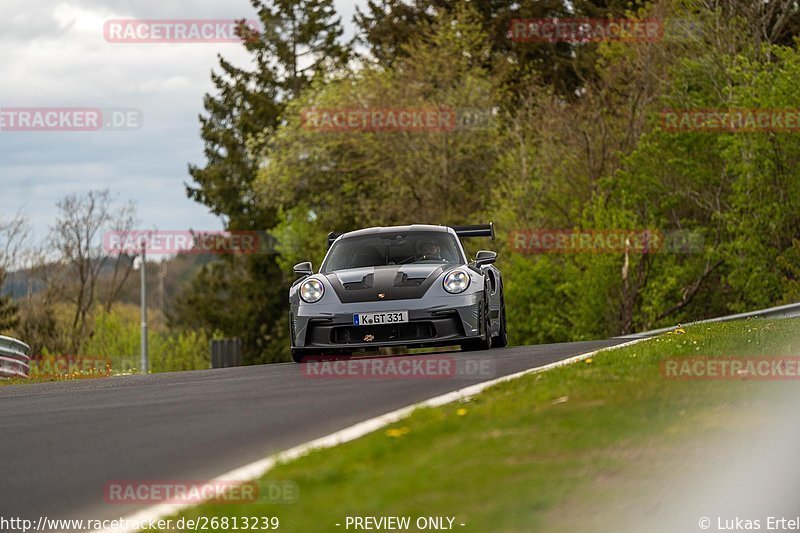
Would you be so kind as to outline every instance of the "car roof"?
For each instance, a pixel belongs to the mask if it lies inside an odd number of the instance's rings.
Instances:
[[[450,227],[438,225],[414,224],[413,225],[397,226],[375,227],[365,228],[345,233],[340,236],[341,239],[366,235],[387,233],[425,231],[432,232],[455,233]]]

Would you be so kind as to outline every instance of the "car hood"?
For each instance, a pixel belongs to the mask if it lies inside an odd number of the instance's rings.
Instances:
[[[374,301],[387,301],[405,299],[417,299],[423,297],[428,290],[441,274],[462,265],[440,264],[425,264],[423,265],[396,265],[347,269],[324,274],[342,303],[348,303]]]

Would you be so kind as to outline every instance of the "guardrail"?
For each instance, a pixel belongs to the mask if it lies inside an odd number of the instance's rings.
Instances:
[[[800,303],[794,303],[760,310],[697,321],[682,325],[687,326],[697,324],[729,321],[750,318],[783,318],[800,317]],[[677,326],[665,328],[616,337],[622,339],[634,339],[650,337],[655,335],[662,334],[674,330]]]
[[[0,377],[28,377],[30,366],[30,356],[29,358],[30,347],[26,344],[18,340],[8,337],[0,336]]]

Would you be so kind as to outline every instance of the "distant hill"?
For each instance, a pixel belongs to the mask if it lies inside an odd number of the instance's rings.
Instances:
[[[147,260],[148,304],[165,308],[173,297],[178,294],[184,283],[188,283],[201,266],[215,260],[212,254],[180,254],[170,258],[159,260]],[[29,269],[9,272],[0,293],[10,296],[15,299],[23,299],[29,294],[34,295],[45,289],[45,284]],[[120,295],[120,302],[138,304],[140,296],[139,279],[140,275],[139,271],[132,271]],[[109,284],[113,275],[115,258],[110,258],[102,270],[98,284],[100,291]],[[132,263],[133,257],[123,256],[123,263],[119,268],[124,269],[124,265]]]

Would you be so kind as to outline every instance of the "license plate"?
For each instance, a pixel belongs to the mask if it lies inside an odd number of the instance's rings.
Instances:
[[[404,323],[408,322],[408,311],[400,311],[398,312],[359,313],[353,314],[353,325],[358,326],[385,324]]]

